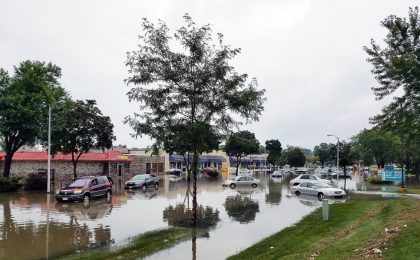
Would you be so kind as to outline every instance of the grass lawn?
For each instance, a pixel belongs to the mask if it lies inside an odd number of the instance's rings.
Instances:
[[[367,259],[401,259],[402,254],[404,259],[420,259],[420,244],[419,240],[420,228],[420,201],[411,199],[374,200],[368,199],[359,199],[343,203],[330,205],[330,217],[329,221],[323,221],[321,208],[307,216],[294,226],[285,229],[230,257],[229,259]],[[402,253],[410,250],[410,254]],[[376,250],[379,249],[382,253]]]
[[[191,230],[186,228],[178,228],[173,227],[169,228],[148,232],[132,239],[132,241],[126,246],[114,249],[107,248],[95,249],[60,257],[57,259],[70,259],[74,260],[79,259],[87,259],[91,260],[100,259],[137,259],[142,258],[162,250],[173,246],[181,242],[191,238]]]

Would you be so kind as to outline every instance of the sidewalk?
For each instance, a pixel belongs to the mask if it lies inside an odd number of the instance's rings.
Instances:
[[[381,195],[385,197],[393,197],[397,198],[402,197],[409,197],[417,199],[420,199],[420,194],[414,194],[396,193],[390,192],[372,191],[352,191],[352,193],[362,194],[373,195]]]

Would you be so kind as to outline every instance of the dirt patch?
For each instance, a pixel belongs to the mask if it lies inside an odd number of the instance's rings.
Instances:
[[[316,249],[314,253],[308,258],[312,260],[319,256],[327,247],[327,245],[330,245],[336,241],[344,238],[350,235],[353,231],[355,229],[359,226],[363,224],[373,218],[379,215],[379,214],[386,205],[385,203],[378,203],[375,207],[371,208],[365,216],[364,218],[356,220],[347,227],[334,235],[334,238],[330,238],[322,240],[313,245]]]
[[[360,249],[360,257],[364,259],[383,259],[382,252],[386,250],[387,246],[391,240],[395,239],[403,229],[407,227],[408,224],[415,221],[419,218],[420,214],[420,201],[416,200],[414,206],[408,206],[402,205],[400,209],[390,220],[391,223],[384,229],[379,237],[371,242],[369,244],[367,247]]]

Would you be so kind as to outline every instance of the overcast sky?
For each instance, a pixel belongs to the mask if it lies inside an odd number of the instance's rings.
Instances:
[[[234,61],[237,71],[257,78],[260,87],[266,89],[267,102],[259,122],[243,126],[241,130],[253,131],[262,144],[268,139],[279,139],[283,146],[292,145],[311,149],[321,142],[336,142],[335,138],[325,136],[332,133],[342,139],[350,138],[364,128],[370,128],[369,117],[378,113],[389,100],[376,101],[371,89],[376,83],[370,71],[371,65],[365,61],[367,56],[362,47],[369,44],[372,37],[381,43],[387,31],[379,23],[390,14],[407,17],[409,8],[418,5],[418,1],[373,0],[345,1],[333,0],[243,1],[213,0],[201,1],[195,0],[185,1],[163,0],[156,1],[126,0],[122,1],[88,0],[48,1],[0,0],[0,66],[12,73],[14,66],[27,59],[51,62],[62,68],[61,83],[74,99],[96,99],[103,114],[111,117],[117,139],[115,144],[124,144],[130,147],[145,147],[152,143],[148,138],[136,139],[130,137],[131,129],[123,123],[124,117],[136,111],[137,105],[129,102],[126,93],[129,89],[122,81],[128,76],[125,64],[126,52],[136,50],[142,17],[155,22],[159,19],[164,20],[171,29],[176,29],[183,25],[183,13],[189,13],[198,25],[211,23],[214,31],[224,34],[226,43],[243,51]]]

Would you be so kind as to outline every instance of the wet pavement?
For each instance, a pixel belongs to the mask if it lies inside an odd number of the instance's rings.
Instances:
[[[0,259],[46,259],[61,255],[97,247],[123,245],[129,238],[145,232],[167,227],[189,218],[184,216],[191,207],[191,198],[188,194],[186,181],[166,178],[162,181],[159,190],[151,189],[144,193],[140,191],[123,191],[121,182],[117,180],[111,202],[104,199],[93,200],[87,207],[81,203],[57,203],[53,197],[41,192],[23,192],[7,194],[3,193],[0,198]],[[284,228],[292,225],[321,205],[317,199],[291,196],[287,181],[270,179],[269,175],[262,174],[256,178],[262,179],[262,185],[256,188],[223,188],[221,185],[223,177],[215,180],[202,177],[198,179],[198,203],[202,208],[204,230],[194,243],[186,241],[149,257],[151,259],[188,259],[194,256],[198,259],[223,259]],[[380,191],[383,187],[369,186],[357,176],[352,176],[352,179],[339,179],[339,186],[351,191]],[[418,185],[418,180],[413,180],[414,185]]]

